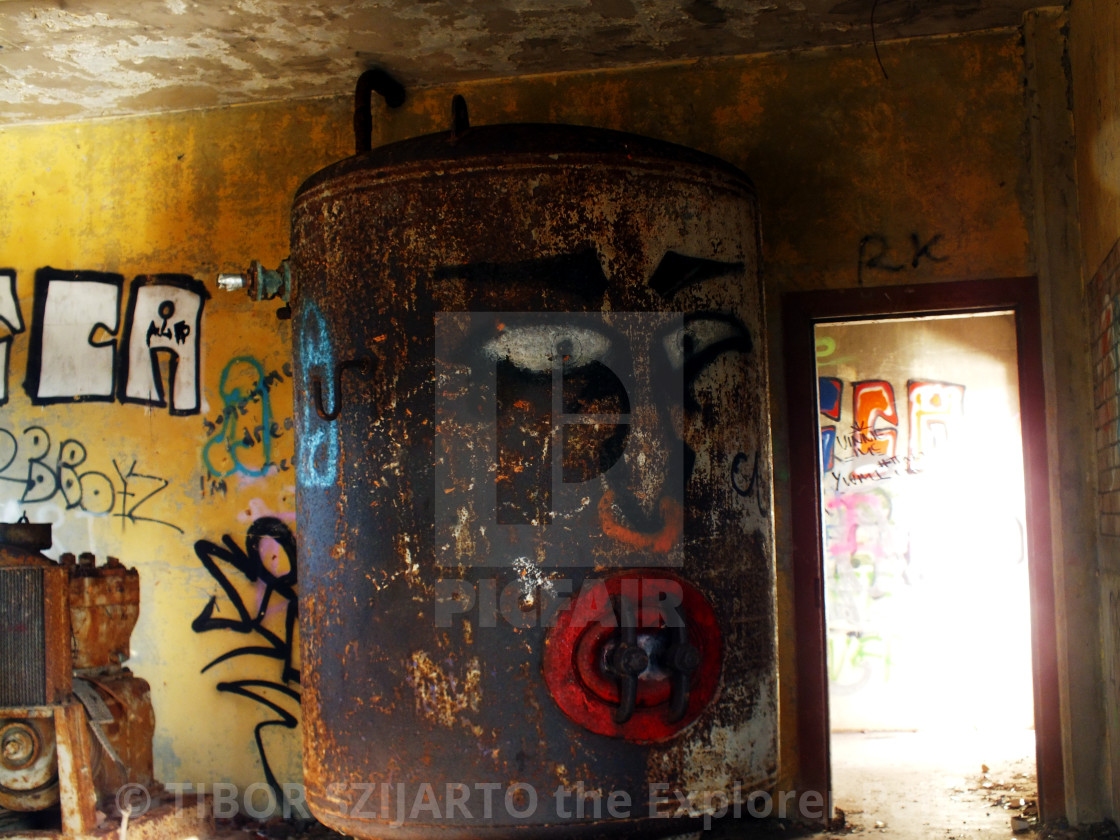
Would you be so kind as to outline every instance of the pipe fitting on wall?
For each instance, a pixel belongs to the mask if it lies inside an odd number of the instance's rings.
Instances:
[[[265,269],[261,263],[255,260],[251,262],[249,267],[244,273],[222,273],[217,276],[217,284],[221,290],[229,292],[244,290],[254,301],[269,300],[279,297],[287,304],[291,291],[291,276],[288,259],[283,259],[276,270]]]

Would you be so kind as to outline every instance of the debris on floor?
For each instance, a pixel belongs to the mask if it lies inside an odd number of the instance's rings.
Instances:
[[[1039,827],[1036,836],[1037,840],[1120,840],[1120,830],[1115,823],[1110,820],[1085,826],[1071,827],[1063,820],[1046,823]]]
[[[314,818],[298,819],[285,819],[278,817],[262,821],[241,816],[231,819],[216,819],[216,835],[214,840],[345,840],[344,836],[327,827]]]
[[[826,830],[787,820],[766,820],[722,821],[700,836],[701,840],[742,840],[746,838],[767,840],[804,838],[808,840],[831,840],[836,837],[844,838],[855,832],[867,832],[866,828],[848,823],[846,813],[839,809]],[[213,840],[347,840],[342,836],[313,819],[291,820],[276,819],[261,821],[244,818],[217,820],[217,831]],[[1032,823],[1021,836],[1034,840],[1120,840],[1120,830],[1111,820],[1089,826],[1071,827],[1064,820],[1041,824]],[[877,821],[869,833],[899,840],[911,840],[911,835],[892,832],[887,824]],[[943,835],[945,840],[977,836],[966,832],[958,838],[954,835]],[[913,840],[925,840],[914,836]]]

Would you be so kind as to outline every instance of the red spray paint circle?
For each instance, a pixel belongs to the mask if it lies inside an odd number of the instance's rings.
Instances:
[[[722,638],[714,611],[699,590],[678,576],[660,569],[630,570],[603,579],[587,579],[569,607],[562,611],[548,635],[543,660],[543,677],[555,701],[570,720],[595,733],[639,743],[656,742],[672,738],[696,719],[717,694],[722,666]],[[621,637],[619,603],[623,598],[630,599],[638,643],[649,655],[650,663],[639,676],[634,712],[626,722],[617,723],[614,716],[620,700],[619,680],[608,669],[609,656]],[[665,654],[674,638],[677,615],[683,618],[689,644],[697,650],[699,664],[690,676],[687,702],[679,719],[671,720],[672,673],[665,663]]]

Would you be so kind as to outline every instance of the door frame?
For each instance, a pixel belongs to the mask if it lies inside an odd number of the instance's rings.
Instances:
[[[791,501],[790,530],[796,652],[796,701],[798,777],[801,790],[831,791],[826,628],[824,605],[818,403],[814,326],[826,322],[1011,311],[1015,316],[1026,509],[1026,528],[1031,605],[1033,693],[1040,818],[1048,820],[1065,815],[1065,804],[1060,707],[1041,330],[1037,277],[1020,277],[900,286],[885,286],[785,293],[782,297]]]

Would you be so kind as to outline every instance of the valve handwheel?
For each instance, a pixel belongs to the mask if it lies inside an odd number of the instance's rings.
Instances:
[[[570,719],[593,732],[642,744],[670,739],[694,721],[717,694],[722,661],[722,640],[714,610],[697,588],[676,575],[660,570],[630,570],[596,581],[588,580],[570,606],[560,613],[547,638],[543,664],[544,679],[555,701]]]

